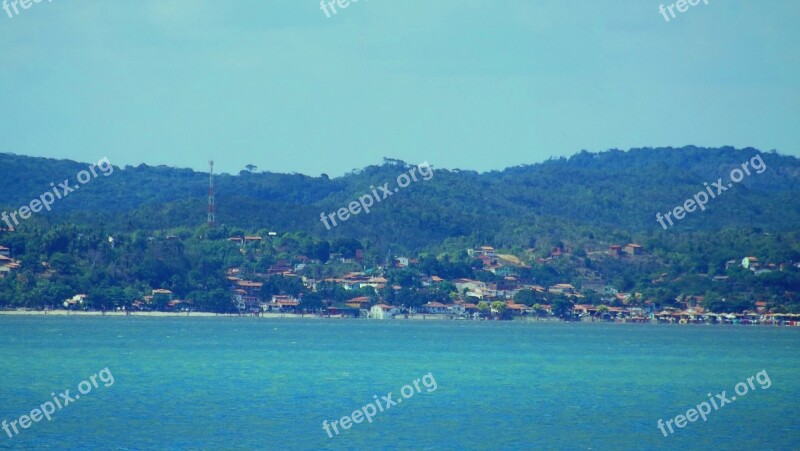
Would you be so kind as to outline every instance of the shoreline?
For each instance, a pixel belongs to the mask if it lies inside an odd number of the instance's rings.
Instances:
[[[325,320],[350,319],[370,321],[374,319],[363,317],[324,316],[315,314],[303,314],[263,312],[258,314],[214,313],[210,312],[147,312],[143,311],[131,312],[120,311],[106,312],[99,311],[35,310],[0,310],[0,316],[48,316],[67,317],[71,316],[90,317],[140,317],[163,318],[228,318],[283,319],[312,319]],[[443,315],[429,314],[418,314],[409,316],[397,316],[391,320],[412,321],[453,321],[474,322],[535,323],[620,324],[656,325],[666,324],[683,325],[730,326],[800,327],[800,321],[796,321],[792,324],[788,322],[780,324],[752,324],[707,323],[703,322],[691,323],[683,323],[675,322],[669,323],[645,321],[566,321],[550,318],[533,319],[529,318],[506,321],[496,320],[475,320],[452,318]]]
[[[360,319],[367,320],[371,318],[359,317],[325,316],[312,314],[275,313],[271,312],[259,313],[258,315],[252,314],[221,313],[203,312],[149,312],[141,311],[133,312],[115,311],[111,312],[91,311],[44,310],[40,311],[34,310],[0,310],[0,316],[57,316],[61,317],[70,316],[85,316],[100,317],[104,316],[117,317],[160,317],[173,318],[200,317],[204,318],[223,317],[230,318],[299,319]],[[450,318],[429,314],[405,318],[401,317],[393,318],[400,320],[418,320],[422,321],[439,320],[449,320]]]
[[[221,313],[203,312],[153,312],[139,311],[135,312],[117,311],[104,312],[100,311],[78,311],[56,310],[44,310],[40,311],[34,310],[0,310],[0,315],[17,316],[94,316],[131,317],[135,316],[140,317],[257,317],[252,314],[246,315]],[[262,313],[258,317],[269,318],[317,318],[317,315],[303,315],[272,313]]]

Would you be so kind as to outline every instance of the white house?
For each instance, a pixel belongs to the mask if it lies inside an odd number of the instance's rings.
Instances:
[[[493,247],[489,246],[480,246],[479,248],[473,249],[468,249],[467,252],[470,257],[477,257],[484,256],[492,258],[497,257],[496,251]]]
[[[396,315],[400,313],[400,310],[395,307],[389,305],[383,304],[379,304],[372,306],[369,312],[369,318],[376,319],[392,319]]]
[[[270,311],[281,311],[279,312],[289,311],[294,309],[301,303],[297,299],[292,296],[288,295],[273,295],[269,303],[260,303],[261,310],[265,312]]]
[[[452,305],[448,305],[447,308],[448,309],[450,313],[457,315],[462,315],[464,314],[466,310],[463,304],[453,304]]]
[[[463,293],[464,289],[467,289],[468,291],[475,292],[484,290],[488,289],[486,283],[479,281],[467,279],[454,279],[453,283],[459,293]]]
[[[361,282],[359,285],[360,288],[371,287],[377,290],[384,288],[388,280],[383,277],[373,277],[365,282]]]
[[[423,312],[434,314],[448,313],[448,307],[441,303],[433,301],[435,302],[430,302],[422,306]]]

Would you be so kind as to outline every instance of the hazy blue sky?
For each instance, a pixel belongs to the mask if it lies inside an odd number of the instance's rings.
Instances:
[[[667,23],[657,10],[661,0],[517,0],[359,0],[328,19],[316,0],[113,0],[45,0],[11,18],[0,9],[0,152],[91,161],[107,156],[115,164],[163,164],[204,170],[212,157],[221,171],[236,173],[250,162],[261,170],[337,175],[393,156],[415,164],[426,160],[436,167],[489,170],[590,150],[652,146],[750,146],[800,156],[800,1],[714,1],[692,7]]]

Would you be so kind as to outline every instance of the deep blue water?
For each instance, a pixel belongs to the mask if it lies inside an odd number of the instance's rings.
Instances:
[[[88,394],[11,438],[0,429],[0,448],[25,449],[592,449],[799,449],[800,443],[797,408],[800,391],[800,329],[764,327],[540,323],[258,319],[249,318],[23,317],[0,316],[0,420],[13,421],[68,388],[74,398],[79,382],[107,367],[115,382],[107,388],[102,382]],[[322,427],[322,420],[333,421],[390,392],[396,401],[401,387],[430,372],[437,385],[433,392],[421,385],[421,392],[374,416],[373,422],[356,424],[330,439]],[[656,426],[657,419],[671,419],[724,390],[735,397],[734,386],[765,369],[772,386],[762,390],[758,381],[746,395],[665,438]]]

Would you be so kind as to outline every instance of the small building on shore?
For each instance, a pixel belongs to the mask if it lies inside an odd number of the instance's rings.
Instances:
[[[373,306],[372,306],[369,312],[369,318],[374,319],[393,319],[396,315],[400,313],[399,309],[393,306],[385,304],[378,304]]]

